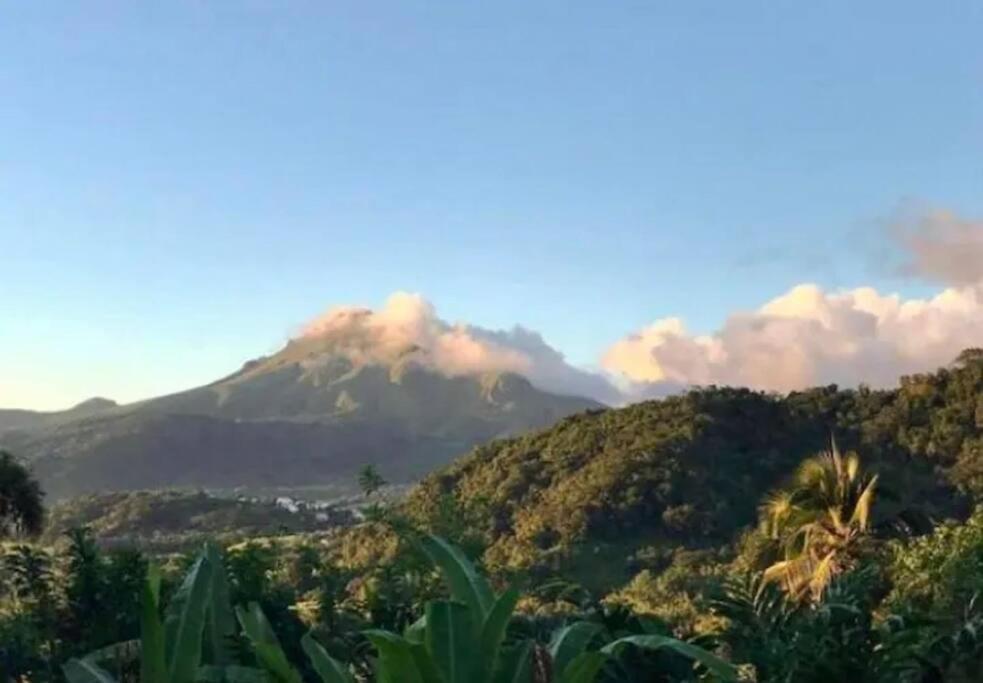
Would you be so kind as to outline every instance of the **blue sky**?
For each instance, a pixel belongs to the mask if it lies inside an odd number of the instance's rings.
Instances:
[[[899,279],[881,260],[880,223],[906,202],[921,202],[971,216],[983,215],[983,8],[980,2],[461,2],[33,2],[0,8],[0,405],[55,408],[95,394],[129,400],[208,381],[281,344],[300,324],[334,303],[379,304],[394,290],[418,291],[433,301],[442,317],[501,329],[522,322],[579,364],[594,364],[607,346],[650,321],[678,314],[696,331],[713,331],[731,311],[754,308],[798,283],[814,282],[831,289],[869,285],[910,296],[931,292],[927,284]]]

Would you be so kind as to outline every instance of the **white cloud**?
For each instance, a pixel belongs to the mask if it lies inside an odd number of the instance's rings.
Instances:
[[[829,292],[814,284],[799,284],[754,310],[731,314],[711,335],[693,335],[680,317],[665,317],[616,342],[601,355],[601,372],[574,367],[536,332],[519,326],[497,331],[441,319],[430,302],[418,294],[396,293],[379,309],[337,307],[309,324],[304,335],[329,339],[352,358],[366,362],[390,363],[412,348],[417,360],[450,375],[506,370],[524,375],[540,388],[557,393],[586,396],[612,405],[677,392],[693,385],[730,385],[782,392],[823,384],[893,386],[902,374],[928,371],[949,364],[963,348],[983,345],[983,222],[966,220],[946,211],[929,211],[918,215],[910,214],[892,222],[888,229],[905,255],[904,273],[944,282],[947,286],[934,296],[922,299],[884,293],[869,287]]]
[[[415,360],[451,376],[488,372],[513,372],[524,375],[535,385],[550,392],[591,397],[604,402],[615,403],[619,398],[618,392],[603,376],[571,366],[559,351],[547,344],[539,334],[519,326],[508,330],[496,331],[461,323],[452,324],[440,318],[432,304],[419,294],[396,292],[379,310],[351,307],[336,307],[307,325],[302,336],[330,340],[336,348],[356,361],[389,364],[407,353],[413,353]]]
[[[862,382],[877,386],[893,386],[900,375],[931,370],[949,364],[962,349],[983,344],[983,223],[961,219],[950,212],[936,211],[896,221],[889,227],[907,257],[905,272],[950,283],[937,295],[924,299],[907,299],[866,287],[830,293],[813,284],[800,284],[754,311],[732,314],[718,330],[707,336],[692,336],[679,318],[664,318],[617,342],[604,353],[601,366],[618,377],[630,397],[660,395],[687,385],[738,385],[767,390],[787,391],[830,382],[852,387]]]

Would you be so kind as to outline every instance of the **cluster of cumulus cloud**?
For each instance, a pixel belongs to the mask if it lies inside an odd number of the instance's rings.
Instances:
[[[396,292],[377,310],[347,306],[335,307],[308,324],[303,331],[303,337],[329,339],[334,348],[358,362],[390,364],[410,354],[413,360],[451,376],[491,372],[513,372],[525,376],[535,385],[550,392],[590,397],[605,403],[618,403],[621,399],[619,392],[604,375],[576,367],[567,362],[562,354],[544,341],[540,334],[520,326],[507,330],[493,330],[462,323],[449,323],[438,316],[433,305],[420,294]]]
[[[888,228],[905,258],[898,271],[937,283],[941,289],[931,298],[907,298],[866,287],[830,293],[813,284],[799,284],[755,310],[730,314],[718,330],[706,335],[690,334],[681,318],[662,318],[614,343],[602,354],[597,371],[575,367],[537,333],[519,326],[502,332],[441,320],[431,303],[418,294],[396,293],[378,310],[345,307],[333,309],[307,326],[305,336],[330,336],[357,341],[348,350],[365,362],[389,362],[411,347],[423,363],[449,375],[508,370],[525,375],[533,384],[550,392],[586,396],[611,405],[670,393],[695,385],[739,385],[780,393],[818,384],[892,386],[900,375],[931,370],[949,364],[963,348],[983,345],[983,222],[966,220],[946,211],[932,211],[894,221]]]

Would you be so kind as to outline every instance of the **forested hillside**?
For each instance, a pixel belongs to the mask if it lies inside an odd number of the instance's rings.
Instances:
[[[610,581],[633,566],[629,558],[664,553],[667,547],[702,548],[729,542],[754,519],[762,497],[789,477],[803,458],[827,447],[833,435],[843,450],[856,450],[881,479],[883,514],[901,513],[910,525],[923,526],[932,519],[966,515],[970,502],[983,494],[983,351],[967,350],[948,369],[902,378],[896,390],[845,390],[830,386],[779,396],[738,389],[712,387],[616,410],[593,411],[564,419],[551,429],[480,446],[452,466],[428,478],[410,499],[408,507],[425,520],[451,498],[485,534],[489,545],[485,558],[491,568],[531,570],[587,569],[578,573],[585,581]]]

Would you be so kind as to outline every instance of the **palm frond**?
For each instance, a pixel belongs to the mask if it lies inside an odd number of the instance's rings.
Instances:
[[[864,475],[860,459],[855,453],[841,454],[835,439],[831,439],[831,448],[802,462],[796,471],[791,487],[772,493],[759,509],[761,531],[779,543],[785,558],[766,569],[765,576],[768,582],[781,582],[790,596],[800,598],[808,596],[816,601],[834,577],[854,564],[852,557],[857,553],[859,539],[869,531],[879,477]]]
[[[811,575],[809,579],[809,590],[814,600],[820,599],[837,573],[835,551],[831,551],[811,567]]]
[[[878,476],[874,475],[863,489],[855,504],[853,512],[850,522],[857,525],[860,529],[866,531],[869,527],[871,513],[878,480]]]
[[[846,459],[846,471],[847,479],[851,482],[856,480],[860,470],[860,461],[858,455],[855,453],[850,453]]]

